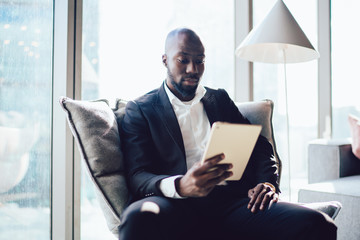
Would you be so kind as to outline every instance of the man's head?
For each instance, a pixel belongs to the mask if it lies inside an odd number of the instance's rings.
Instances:
[[[196,90],[204,71],[204,62],[205,58],[204,49],[200,39],[194,31],[182,27],[181,29],[175,29],[168,34],[165,45],[165,53],[162,57],[163,62],[167,69],[167,77],[166,81],[167,85],[174,94],[176,96],[183,101],[189,101],[195,96]]]

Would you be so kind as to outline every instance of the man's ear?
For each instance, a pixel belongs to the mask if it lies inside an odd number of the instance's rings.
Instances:
[[[162,61],[165,67],[166,65],[167,67],[167,56],[168,55],[164,54],[162,56]]]

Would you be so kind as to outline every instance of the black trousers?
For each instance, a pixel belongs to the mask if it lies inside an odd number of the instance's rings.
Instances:
[[[125,210],[122,216],[122,223],[119,229],[119,240],[136,240],[155,239],[160,240],[185,239],[189,240],[212,239],[226,240],[239,239],[243,240],[258,239],[294,240],[299,239],[311,240],[314,239],[324,239],[329,240],[336,239],[336,234],[337,228],[331,218],[324,214],[298,205],[284,202],[279,202],[272,205],[270,209],[263,210],[253,214],[247,207],[249,199],[244,197],[224,196],[213,194],[204,198],[172,199],[157,196],[149,197],[133,203]]]

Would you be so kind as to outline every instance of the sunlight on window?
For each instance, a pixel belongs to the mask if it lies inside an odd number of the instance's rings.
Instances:
[[[360,81],[358,71],[360,64],[360,60],[358,56],[360,53],[360,30],[352,27],[350,32],[347,25],[356,23],[360,21],[360,17],[358,13],[360,9],[360,1],[356,0],[335,0],[331,2],[331,19],[332,29],[331,33],[332,57],[332,101],[333,135],[334,138],[343,138],[350,137],[350,128],[347,120],[348,114],[352,114],[356,116],[360,117],[360,96],[359,92],[360,86]]]
[[[158,0],[154,2],[148,1],[135,2],[131,1],[112,1],[112,3],[93,0],[84,1],[83,52],[83,99],[106,98],[114,98],[132,99],[160,86],[166,75],[166,71],[161,61],[161,57],[164,51],[164,43],[167,33],[171,30],[178,27],[189,27],[195,30],[200,36],[206,48],[206,68],[203,78],[203,84],[214,87],[221,87],[227,89],[232,97],[233,95],[234,63],[233,2],[228,0],[220,2],[216,1],[178,1]],[[94,63],[93,59],[98,59]]]
[[[22,1],[0,0],[0,171],[0,239],[8,240],[29,239],[45,240],[50,239],[51,226],[50,221],[50,213],[51,171],[50,167],[51,161],[51,109],[52,95],[52,55],[53,5],[52,1],[44,0]],[[37,34],[35,29],[41,30],[43,34]]]

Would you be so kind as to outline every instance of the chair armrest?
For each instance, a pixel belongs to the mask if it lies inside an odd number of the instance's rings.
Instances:
[[[326,214],[330,217],[335,220],[335,219],[342,207],[342,205],[340,202],[336,201],[330,201],[328,202],[322,202],[304,203],[300,203],[299,205],[312,209],[320,211]]]
[[[337,179],[342,177],[360,174],[360,162],[353,154],[351,150],[351,139],[317,139],[310,142],[308,146],[308,168],[309,166],[308,177],[309,183],[313,183],[330,180]]]

